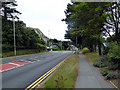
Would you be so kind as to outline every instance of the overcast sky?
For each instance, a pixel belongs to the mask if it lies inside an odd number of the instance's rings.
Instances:
[[[22,13],[19,17],[20,17],[20,20],[24,21],[26,23],[27,27],[39,28],[45,35],[49,37],[50,36],[50,38],[55,38],[59,40],[64,40],[65,29],[66,30],[67,30],[67,26],[64,21],[63,23],[61,20],[61,19],[65,18],[64,10],[67,8],[67,4],[72,2],[70,1],[72,0],[16,0],[18,5],[16,9]],[[48,32],[50,29],[50,34]]]

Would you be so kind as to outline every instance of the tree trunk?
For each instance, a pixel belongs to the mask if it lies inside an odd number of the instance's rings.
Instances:
[[[98,40],[98,45],[99,55],[101,56],[102,55],[101,48],[101,43],[99,38]]]
[[[96,53],[96,45],[94,45],[94,50]]]

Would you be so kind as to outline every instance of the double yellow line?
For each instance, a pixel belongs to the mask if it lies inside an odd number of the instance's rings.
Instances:
[[[64,60],[58,64],[47,72],[36,80],[36,81],[29,85],[25,90],[32,90],[34,88],[46,78],[58,68],[65,60]]]

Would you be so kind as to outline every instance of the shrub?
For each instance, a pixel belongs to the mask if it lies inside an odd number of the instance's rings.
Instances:
[[[103,51],[103,55],[107,55],[109,51],[109,47],[104,47]]]
[[[120,69],[119,66],[120,68],[120,45],[116,43],[112,43],[108,54],[109,59],[111,63],[115,66],[117,66],[116,69]]]
[[[4,52],[13,51],[14,49],[14,45],[8,44],[2,44],[2,51]]]
[[[107,80],[116,79],[118,78],[118,73],[109,73],[106,77]]]
[[[55,51],[59,50],[61,50],[57,47],[52,49]]]
[[[43,44],[39,43],[37,43],[37,47],[41,52],[41,50],[45,50],[45,46]]]
[[[108,69],[106,68],[102,68],[101,70],[101,74],[104,76],[106,76],[108,73]]]
[[[118,65],[113,63],[114,62],[109,61],[108,65],[107,66],[109,70],[117,70],[118,69]]]
[[[120,71],[118,74],[118,78],[120,78]]]
[[[77,51],[77,55],[79,55],[79,51]],[[76,54],[76,51],[73,53]]]
[[[102,67],[101,68],[105,66],[101,61],[102,60],[98,60],[93,64],[95,67],[100,67],[98,68]]]
[[[83,48],[82,53],[85,54],[90,52],[91,51],[87,48]]]

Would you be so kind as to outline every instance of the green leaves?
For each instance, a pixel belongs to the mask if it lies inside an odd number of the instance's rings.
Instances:
[[[98,12],[103,10],[99,5],[96,9],[95,7],[95,11]]]

